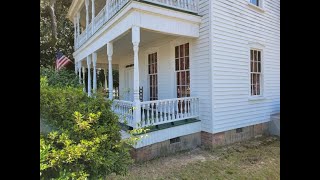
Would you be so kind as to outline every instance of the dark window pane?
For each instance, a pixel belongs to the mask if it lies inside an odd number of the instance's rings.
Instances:
[[[253,61],[253,50],[250,50],[250,60]]]
[[[180,70],[184,70],[185,69],[184,66],[185,62],[184,64],[184,58],[180,58]]]
[[[253,71],[251,72],[257,72],[257,62],[254,62],[253,65]]]
[[[187,87],[183,86],[181,88],[181,97],[185,97],[186,95],[186,88]]]
[[[189,57],[185,57],[185,69],[189,69]]]
[[[190,72],[189,71],[185,72],[187,73],[187,85],[190,85]]]
[[[250,63],[250,66],[251,70],[249,71],[253,72],[253,67],[254,65],[252,60]]]
[[[185,44],[185,50],[186,56],[189,56],[189,43]]]
[[[254,61],[257,61],[257,51],[255,49],[254,54]]]
[[[185,85],[186,83],[186,77],[185,73],[187,72],[181,72],[181,85]]]
[[[157,53],[155,53],[155,62],[157,62]]]
[[[257,79],[256,84],[258,84],[259,86],[260,82],[260,74],[256,74],[256,81]]]
[[[177,86],[177,96],[179,99],[180,95],[180,86]]]
[[[258,51],[258,57],[257,61],[261,61],[261,51]]]
[[[184,55],[184,49],[183,45],[180,45],[180,57],[183,57]]]
[[[150,59],[150,53],[148,56],[148,64],[152,63],[150,61],[151,57]]]
[[[179,59],[175,59],[175,69],[176,71],[179,70]]]
[[[260,85],[257,85],[257,93],[256,91],[257,95],[260,95]]]
[[[257,80],[257,74],[253,74],[253,84],[255,84]]]
[[[261,62],[258,62],[258,72],[261,72]]]
[[[190,86],[187,86],[187,97],[190,97]]]
[[[180,72],[177,72],[177,85],[180,85]]]
[[[151,65],[148,65],[148,71],[150,75],[151,73]]]
[[[155,73],[157,73],[157,62],[155,65]]]
[[[175,58],[178,58],[179,56],[179,46],[176,46],[175,49]]]

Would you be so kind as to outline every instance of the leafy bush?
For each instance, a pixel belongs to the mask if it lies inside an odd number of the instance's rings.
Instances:
[[[66,69],[62,69],[58,71],[56,71],[52,68],[47,68],[41,67],[40,70],[40,76],[45,77],[47,77],[48,85],[53,86],[67,86],[76,87],[80,86],[79,84],[79,80],[75,73],[72,71]]]
[[[118,118],[111,110],[111,102],[105,100],[100,94],[95,94],[95,98],[87,97],[80,87],[71,87],[51,86],[46,77],[41,77],[40,82],[40,115],[50,125],[60,130],[40,136],[40,175],[41,179],[100,179],[111,173],[122,174],[126,174],[128,165],[133,162],[130,156],[130,147],[137,139],[136,137],[127,141],[121,141],[120,128],[118,124]]]

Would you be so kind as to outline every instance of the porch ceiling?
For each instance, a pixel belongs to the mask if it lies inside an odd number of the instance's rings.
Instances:
[[[125,34],[114,41],[113,59],[117,61],[117,60],[121,60],[119,58],[133,54],[133,50],[131,30],[130,30],[125,33]],[[140,49],[144,47],[151,46],[152,46],[153,42],[164,39],[177,37],[178,36],[169,35],[151,31],[149,30],[141,29],[140,38],[140,43],[139,45]],[[105,45],[97,51],[98,55],[97,62],[100,63],[107,63],[107,50],[106,45]]]

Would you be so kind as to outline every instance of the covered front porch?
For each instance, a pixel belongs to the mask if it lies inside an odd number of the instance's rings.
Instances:
[[[80,83],[86,84],[87,88],[83,88],[91,97],[97,90],[97,71],[103,69],[105,76],[104,85],[108,92],[108,97],[113,103],[113,111],[120,117],[120,121],[127,124],[131,128],[135,128],[155,125],[170,124],[183,120],[194,118],[199,118],[199,98],[193,95],[192,86],[192,74],[191,70],[193,55],[192,45],[194,40],[199,37],[199,29],[200,17],[196,15],[184,12],[180,12],[135,1],[131,1],[123,9],[85,41],[82,45],[77,47],[74,56],[77,65],[76,68],[77,72],[80,77]],[[113,69],[119,70],[119,94],[115,96],[115,88],[113,84]]]

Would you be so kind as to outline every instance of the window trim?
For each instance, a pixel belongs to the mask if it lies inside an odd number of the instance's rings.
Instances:
[[[157,85],[156,83],[157,91],[157,100],[159,100],[159,75],[158,77],[159,73],[159,66],[158,61],[159,63],[158,58],[159,56],[157,51],[151,53],[150,54],[149,52],[147,56],[151,55],[152,54],[156,54],[157,58],[157,74],[156,72],[157,80]],[[155,100],[151,100],[151,96],[150,87],[151,89],[150,82],[149,66],[149,57],[147,57],[147,78],[148,89],[149,101],[153,101]]]
[[[265,83],[264,72],[265,74],[264,68],[265,60],[264,56],[264,52],[265,46],[259,43],[247,43],[249,44],[248,49],[248,87],[248,100],[261,100],[266,99],[265,94]],[[259,50],[261,53],[261,68],[260,77],[261,75],[260,84],[260,95],[251,95],[251,50]]]
[[[190,90],[190,97],[192,97],[191,84],[191,61],[192,55],[191,51],[192,45],[190,41],[185,41],[185,40],[183,41],[176,41],[173,43],[171,43],[171,47],[173,54],[172,53],[173,59],[173,68],[174,90],[174,97],[178,98],[177,83],[177,72],[183,72],[181,71],[176,71],[175,62],[175,47],[178,46],[186,44],[189,44],[189,70],[190,82],[189,86]],[[185,71],[187,70],[182,70]]]
[[[175,66],[175,47],[180,45],[183,44],[189,43],[189,56],[190,82],[190,97],[192,97],[193,91],[192,92],[193,87],[191,73],[193,71],[192,69],[192,65],[193,53],[192,49],[193,47],[193,41],[192,41],[189,39],[180,37],[170,41],[170,56],[172,60],[170,62],[170,67],[172,70],[170,76],[173,80],[170,82],[173,83],[173,89],[171,92],[171,96],[177,98],[177,87],[176,89],[177,84]]]
[[[264,0],[259,0],[260,5],[258,6],[252,3],[251,4],[251,0],[247,0],[247,2],[248,6],[252,8],[261,12],[265,12],[264,4]]]

